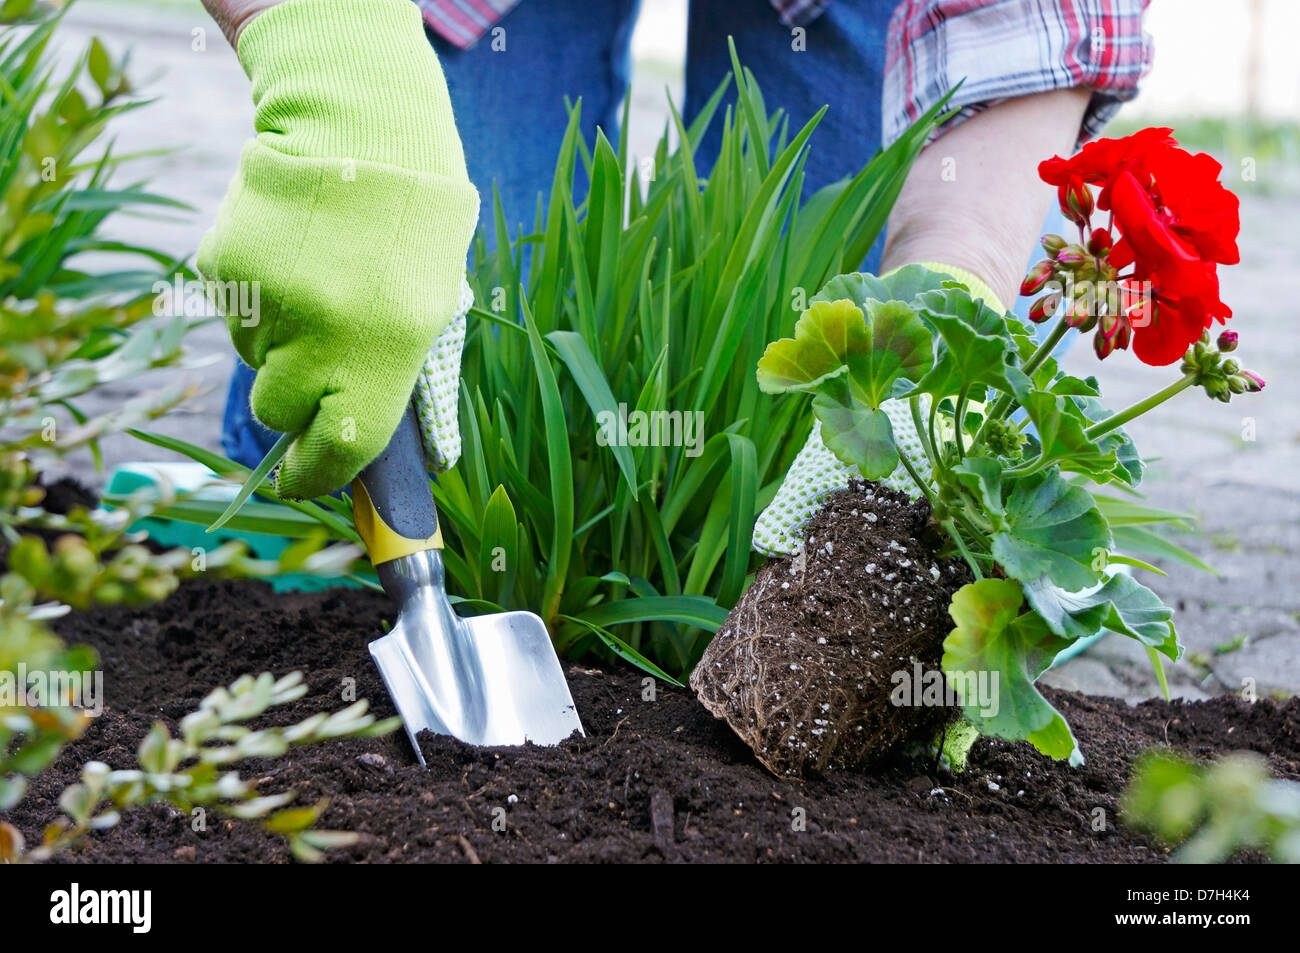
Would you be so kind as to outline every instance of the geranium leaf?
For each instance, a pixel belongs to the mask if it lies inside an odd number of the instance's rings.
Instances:
[[[969,456],[952,468],[952,473],[972,492],[977,496],[990,516],[996,519],[1002,517],[1004,513],[1001,482],[1002,466],[997,460],[989,457]]]
[[[1029,602],[1054,633],[1072,641],[1106,631],[1116,632],[1130,637],[1176,661],[1181,653],[1172,619],[1172,612],[1155,593],[1125,573],[1115,573],[1101,586],[1092,591],[1068,592],[1044,578],[1024,584],[1024,592]]]
[[[1024,598],[1019,585],[1011,580],[988,578],[964,586],[954,594],[949,610],[956,626],[944,641],[942,667],[962,704],[964,716],[985,734],[1013,740],[1027,740],[1045,755],[1077,764],[1083,761],[1065,718],[1035,688],[1034,682],[1069,641],[1054,634],[1043,620],[1034,613],[1021,614]]]
[[[1107,482],[1119,464],[1113,449],[1106,448],[1086,436],[1085,429],[1089,422],[1072,398],[1041,391],[1032,391],[1025,396],[1022,403],[1036,430],[1043,463],[1056,463],[1066,470],[1085,474],[1101,482]]]
[[[920,380],[933,364],[933,340],[925,325],[907,304],[898,301],[882,302],[872,300],[867,303],[869,349],[863,353],[851,355],[847,359],[850,380],[856,394],[873,409],[878,409],[881,403],[893,395],[893,386],[900,378],[914,382]]]
[[[962,388],[985,385],[1023,398],[1031,386],[1029,379],[1019,367],[1019,358],[1005,318],[961,288],[950,285],[943,290],[923,292],[917,299],[923,318],[941,338],[938,355],[933,367],[918,384],[917,390],[931,394],[937,399],[958,393]]]
[[[795,325],[795,336],[770,343],[758,365],[759,388],[772,393],[791,391],[811,392],[825,389],[823,385],[847,372],[854,399],[874,409],[893,395],[899,377],[915,382],[927,371],[933,362],[931,336],[922,320],[903,302],[867,302],[868,318],[850,299],[814,302]]]
[[[838,275],[830,279],[817,294],[812,297],[809,306],[821,302],[832,302],[840,300],[848,300],[862,307],[869,300],[894,300],[889,287],[880,277],[866,273],[849,273]]]
[[[872,300],[881,301],[900,301],[911,305],[922,292],[942,289],[945,283],[952,280],[947,276],[914,264],[905,266],[880,277],[865,273],[852,273],[835,276],[812,298],[812,302],[837,300],[846,298],[861,306]]]
[[[781,393],[791,391],[814,392],[823,380],[844,373],[848,357],[869,351],[871,344],[862,310],[847,299],[832,302],[818,301],[802,314],[796,324],[794,338],[783,338],[769,344],[758,364],[757,378],[760,389],[767,393]]]
[[[1121,427],[1104,435],[1098,442],[1098,447],[1104,452],[1113,452],[1118,463],[1111,473],[1113,477],[1130,486],[1139,486],[1144,475],[1145,466],[1133,441]],[[1103,405],[1098,398],[1086,395],[1076,395],[1069,399],[1089,424],[1098,422],[1112,415],[1113,411]]]
[[[1060,374],[1053,380],[1049,389],[1051,393],[1070,396],[1077,396],[1100,397],[1100,392],[1096,378],[1091,376],[1083,379],[1065,374]]]
[[[833,385],[823,389],[813,401],[813,412],[822,425],[822,438],[826,446],[842,461],[856,466],[865,479],[881,479],[892,473],[899,464],[899,454],[894,441],[891,420],[883,410],[872,408],[852,395],[842,378],[829,383]]]
[[[1008,575],[1023,582],[1032,582],[1046,575],[1054,584],[1071,591],[1082,590],[1102,580],[1098,569],[1093,568],[1099,554],[1108,550],[1112,541],[1109,526],[1086,489],[1069,484],[1054,468],[1014,480],[1005,504],[1005,528],[993,534],[992,555]]]

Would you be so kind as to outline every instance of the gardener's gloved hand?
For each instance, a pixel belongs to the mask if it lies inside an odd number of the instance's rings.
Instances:
[[[276,490],[286,498],[316,496],[343,486],[385,447],[403,412],[429,350],[459,308],[466,252],[477,217],[478,197],[468,178],[443,74],[425,36],[419,11],[407,0],[286,0],[254,15],[238,36],[238,55],[253,84],[257,137],[244,147],[238,173],[199,252],[198,269],[208,281],[257,283],[259,309],[254,318],[227,317],[232,340],[240,356],[259,372],[251,396],[252,412],[269,427],[282,432],[301,432],[279,471]]]
[[[765,556],[794,555],[801,549],[806,525],[831,493],[847,487],[850,479],[861,478],[856,467],[844,463],[827,448],[821,438],[820,422],[815,422],[809,438],[797,456],[772,502],[757,518],[752,538],[753,547]],[[929,477],[931,470],[918,435],[906,400],[887,400],[880,406],[889,416],[898,451],[907,456],[923,479]],[[965,284],[974,297],[982,299],[1000,312],[1004,306],[983,281],[969,272],[936,262],[921,262],[928,269],[950,275]],[[901,465],[881,483],[915,497],[920,497],[920,490]]]

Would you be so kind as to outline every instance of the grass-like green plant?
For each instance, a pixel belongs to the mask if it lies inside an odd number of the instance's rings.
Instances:
[[[159,553],[149,549],[129,526],[161,505],[186,505],[170,492],[119,500],[116,510],[81,507],[47,509],[43,473],[61,456],[87,451],[98,460],[100,439],[163,416],[190,394],[188,387],[145,393],[111,412],[90,414],[78,405],[94,388],[165,366],[184,366],[188,318],[154,319],[153,283],[180,270],[182,264],[159,252],[101,237],[100,226],[108,215],[130,207],[184,207],[135,185],[118,188],[109,179],[126,160],[103,146],[103,134],[114,118],[145,103],[132,95],[122,67],[97,40],[68,68],[60,68],[49,47],[61,13],[29,0],[11,0],[0,7],[0,342],[0,587],[0,676],[7,690],[0,695],[0,812],[13,807],[26,791],[26,779],[51,765],[65,743],[84,732],[90,717],[74,705],[69,686],[95,668],[95,654],[85,647],[67,647],[52,633],[48,622],[73,608],[115,604],[142,605],[164,598],[184,579],[207,573],[222,576],[263,576],[298,568],[331,576],[346,572],[359,552],[352,546],[321,548],[327,533],[308,533],[276,561],[252,560],[240,544],[219,545],[203,553],[182,549]],[[58,675],[59,689],[34,701],[24,689],[23,671]],[[90,273],[78,264],[88,251],[129,263],[113,270]],[[0,851],[17,857],[18,831],[0,822]]]
[[[772,400],[760,393],[753,371],[767,341],[790,331],[806,300],[828,277],[859,266],[878,237],[914,158],[935,124],[942,103],[853,176],[805,197],[803,168],[822,112],[806,120],[767,111],[756,79],[734,59],[732,73],[688,127],[675,110],[654,153],[652,175],[643,182],[628,148],[626,106],[618,143],[599,133],[590,145],[580,135],[581,102],[572,106],[547,204],[538,201],[532,227],[511,233],[511,217],[494,195],[491,244],[481,232],[472,251],[471,281],[476,299],[463,359],[460,414],[465,449],[459,464],[434,485],[444,530],[450,586],[470,610],[531,609],[544,617],[561,652],[610,651],[655,672],[678,675],[689,670],[746,585],[751,567],[750,539],[756,513],[769,502],[811,428],[805,396]],[[295,512],[306,520],[327,518],[332,534],[348,537],[347,506],[325,498]],[[620,406],[670,430],[658,438],[619,440]],[[694,156],[707,127],[722,123],[720,154],[713,170],[699,169]],[[153,438],[229,474],[247,478],[247,469],[175,441]],[[234,529],[271,531],[246,508],[227,525]],[[210,523],[221,510],[213,505],[173,515]],[[270,481],[261,481],[256,495],[274,500]],[[588,185],[584,196],[574,196],[580,168]],[[736,105],[722,105],[732,89]]]

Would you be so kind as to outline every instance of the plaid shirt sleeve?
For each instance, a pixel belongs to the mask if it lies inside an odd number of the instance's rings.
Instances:
[[[949,105],[960,110],[946,128],[1003,99],[1053,90],[1088,86],[1094,91],[1080,131],[1080,143],[1097,135],[1121,104],[1137,95],[1139,81],[1151,66],[1152,43],[1142,28],[1142,16],[1150,0],[902,0],[890,21],[882,106],[883,135],[886,146],[899,138],[909,125],[962,80]]]
[[[518,4],[519,0],[415,0],[427,25],[450,43],[461,49],[467,49],[492,28],[501,18]]]

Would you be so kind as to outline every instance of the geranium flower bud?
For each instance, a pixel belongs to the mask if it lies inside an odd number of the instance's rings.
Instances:
[[[1060,266],[1067,269],[1076,269],[1088,259],[1083,249],[1077,245],[1067,245],[1058,252],[1057,257],[1057,261]]]
[[[1078,178],[1071,178],[1068,183],[1060,187],[1058,194],[1062,211],[1069,220],[1080,226],[1087,226],[1094,207],[1094,202],[1092,192],[1085,182]]]
[[[1099,359],[1103,360],[1111,354],[1115,349],[1115,345],[1113,339],[1102,334],[1098,333],[1093,338],[1094,351]]]
[[[1063,319],[1069,327],[1076,329],[1083,333],[1091,331],[1097,325],[1097,318],[1086,297],[1075,297],[1068,305]]]
[[[1053,292],[1034,301],[1029,308],[1028,317],[1033,323],[1043,323],[1054,316],[1060,304],[1062,296],[1060,292]]]
[[[1103,359],[1117,349],[1126,349],[1130,343],[1132,332],[1130,323],[1120,315],[1107,313],[1099,317],[1097,321],[1097,332],[1094,336],[1094,348],[1099,358]]]
[[[1226,359],[1221,366],[1223,372],[1228,375],[1232,375],[1238,373],[1240,370],[1240,364],[1234,359]]]
[[[1088,242],[1088,251],[1092,254],[1100,257],[1108,254],[1113,244],[1113,237],[1108,229],[1098,228],[1093,231],[1090,236]]]
[[[1115,337],[1116,339],[1115,348],[1121,350],[1127,350],[1130,344],[1132,337],[1132,327],[1128,321],[1120,320],[1118,331]]]
[[[1219,336],[1217,340],[1217,346],[1220,352],[1225,353],[1234,351],[1238,347],[1239,334],[1234,330],[1225,330]]]
[[[1051,233],[1043,235],[1040,239],[1040,244],[1044,251],[1054,259],[1056,255],[1067,243],[1066,239],[1061,236]]]
[[[1054,273],[1055,263],[1047,258],[1034,264],[1026,275],[1020,287],[1020,295],[1025,296],[1034,295],[1043,288]]]
[[[1246,380],[1246,390],[1251,393],[1255,393],[1263,390],[1266,385],[1266,383],[1262,377],[1247,370],[1240,370],[1240,376]]]

